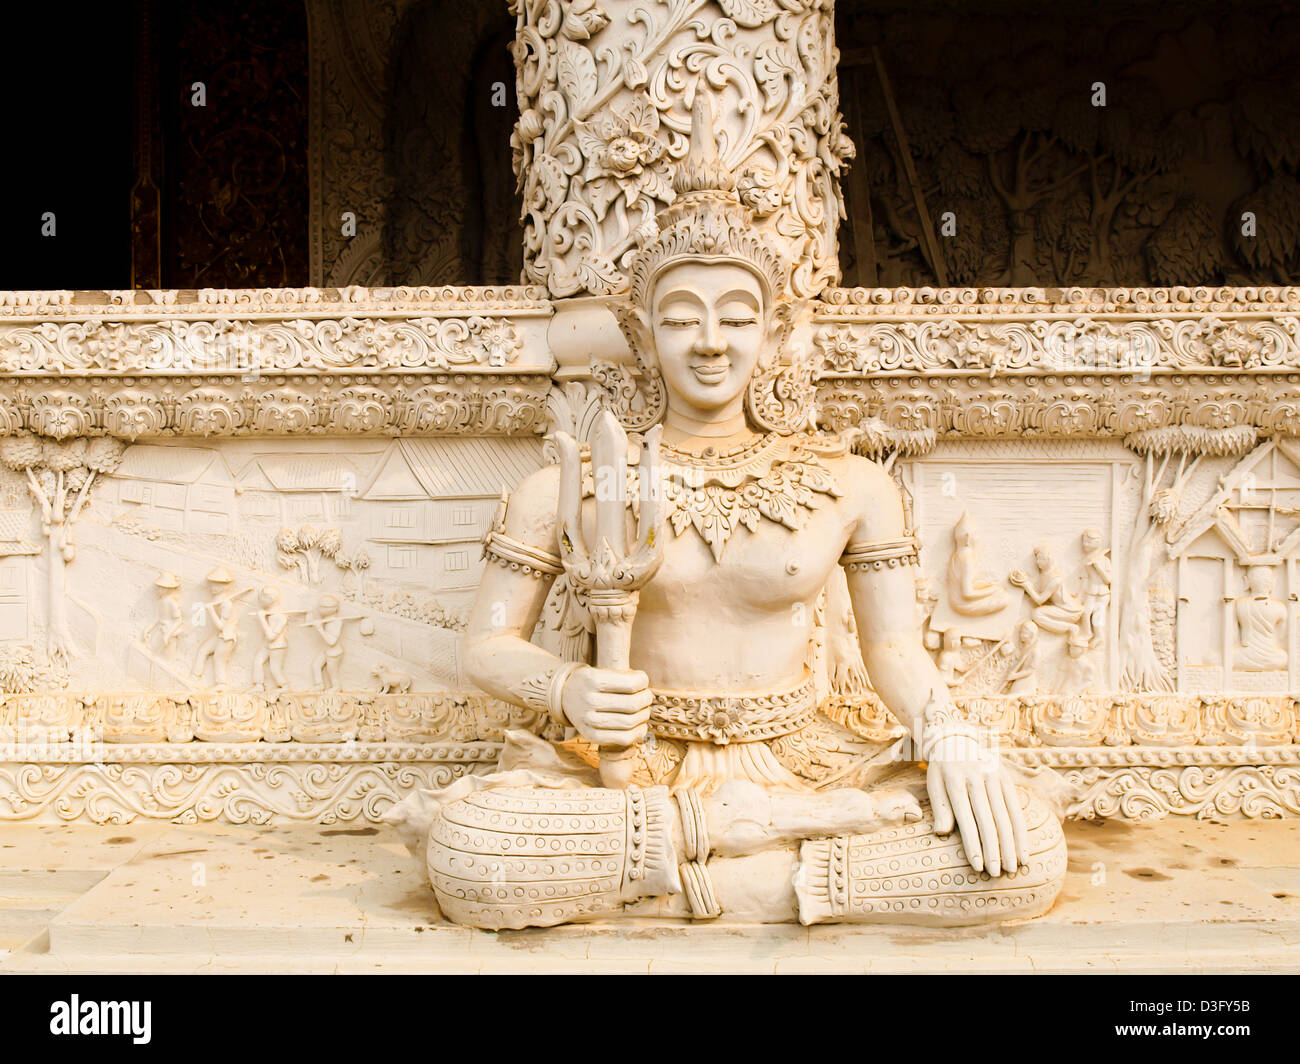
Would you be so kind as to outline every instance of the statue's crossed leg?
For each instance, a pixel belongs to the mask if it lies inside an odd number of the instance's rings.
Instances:
[[[971,869],[957,834],[936,835],[923,787],[830,791],[812,795],[774,794],[748,783],[729,783],[708,799],[688,790],[509,787],[478,790],[439,809],[429,829],[427,859],[430,880],[444,915],[455,922],[483,928],[518,928],[615,917],[722,918],[743,922],[886,922],[945,926],[979,924],[1040,915],[1052,906],[1064,879],[1067,852],[1058,819],[1040,798],[1023,791],[1030,860],[1013,874],[996,877]]]

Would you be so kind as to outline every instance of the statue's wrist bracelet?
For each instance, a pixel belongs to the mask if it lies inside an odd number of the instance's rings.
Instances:
[[[979,747],[979,732],[969,723],[951,720],[933,723],[927,723],[923,729],[921,751],[922,760],[933,760],[935,750],[945,744],[966,738]]]
[[[565,727],[572,726],[564,712],[562,702],[564,685],[570,676],[583,663],[577,662],[562,662],[552,673],[548,689],[547,708],[552,718]]]

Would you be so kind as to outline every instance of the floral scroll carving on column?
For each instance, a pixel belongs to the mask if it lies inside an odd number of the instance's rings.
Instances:
[[[692,102],[700,83],[717,98],[719,144],[724,163],[737,174],[739,194],[761,227],[783,243],[794,266],[794,294],[808,298],[838,279],[836,228],[843,209],[837,178],[854,151],[842,128],[835,71],[832,6],[829,0],[676,0],[636,5],[620,0],[514,0],[519,26],[515,50],[521,115],[512,139],[515,169],[524,197],[525,273],[529,281],[547,284],[555,297],[616,294],[625,287],[624,269],[630,253],[656,235],[656,213],[674,198],[669,178],[674,163],[685,154]]]

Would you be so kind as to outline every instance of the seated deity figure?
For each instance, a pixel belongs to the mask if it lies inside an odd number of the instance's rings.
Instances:
[[[948,594],[953,610],[968,616],[981,616],[1001,611],[1007,604],[1007,595],[996,583],[981,574],[975,543],[974,529],[968,512],[963,514],[953,529],[954,547],[948,570]]]
[[[493,930],[616,918],[711,919],[758,923],[886,922],[958,926],[1037,916],[1052,906],[1064,879],[1066,855],[1060,820],[1037,780],[1017,775],[957,712],[916,627],[916,552],[896,483],[880,464],[852,453],[841,438],[812,431],[796,362],[781,357],[789,322],[788,265],[753,224],[717,154],[707,100],[696,97],[689,151],[674,180],[675,201],[661,212],[659,235],[636,253],[621,322],[640,369],[645,403],[636,409],[610,404],[628,429],[645,434],[611,462],[584,455],[574,440],[561,440],[561,461],[521,481],[485,542],[486,568],[463,641],[464,664],[472,681],[497,698],[552,715],[572,736],[554,745],[526,732],[510,732],[496,772],[410,796],[387,815],[422,852],[439,909],[452,922]],[[843,566],[869,682],[911,735],[874,751],[848,728],[819,714],[806,660],[817,602],[836,566]],[[529,640],[556,577],[574,579],[579,540],[618,577],[617,538],[657,559],[631,607],[588,592],[590,613],[623,611],[624,628],[597,629],[596,664],[561,659]],[[611,519],[610,495],[627,500],[626,522]],[[623,655],[605,641],[606,630],[623,632]],[[910,745],[924,769],[900,756]],[[631,769],[605,770],[631,755]]]

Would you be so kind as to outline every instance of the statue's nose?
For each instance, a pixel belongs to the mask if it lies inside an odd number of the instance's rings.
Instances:
[[[707,318],[703,324],[703,328],[694,345],[694,350],[699,354],[716,356],[725,353],[727,345],[718,322],[711,318]]]

